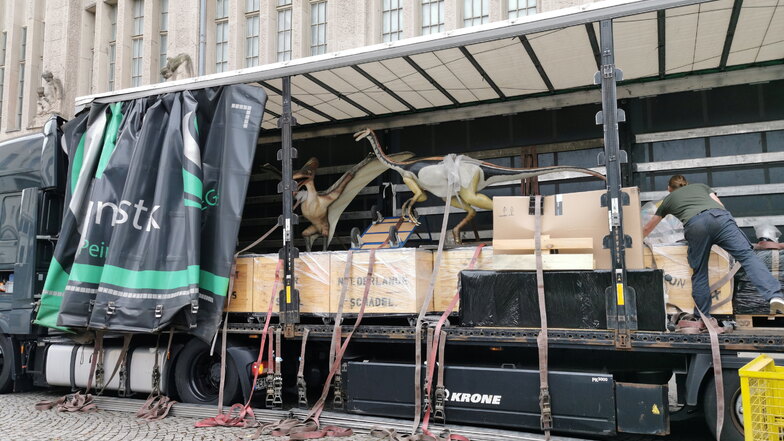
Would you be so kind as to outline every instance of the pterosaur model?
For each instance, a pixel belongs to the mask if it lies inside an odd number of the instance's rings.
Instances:
[[[412,210],[414,203],[426,201],[425,190],[444,199],[452,195],[451,204],[466,211],[466,217],[452,229],[454,238],[457,243],[461,242],[460,230],[476,215],[475,207],[492,211],[492,199],[478,191],[494,183],[509,182],[555,172],[578,172],[604,179],[603,175],[587,168],[567,166],[557,166],[523,169],[504,167],[482,161],[463,155],[450,154],[444,157],[430,157],[405,161],[399,161],[384,153],[374,132],[367,128],[355,134],[355,140],[368,139],[375,154],[386,167],[396,170],[402,177],[404,182],[414,194],[401,207],[404,218],[416,223]]]
[[[297,199],[302,201],[301,205],[302,215],[312,223],[302,233],[306,243],[306,249],[310,250],[317,237],[322,237],[324,241],[323,246],[324,251],[331,241],[339,218],[348,205],[364,187],[388,168],[386,164],[378,160],[375,154],[370,153],[365,159],[354,166],[344,174],[326,190],[318,191],[315,186],[314,180],[319,164],[318,159],[314,157],[308,160],[302,168],[293,174],[293,178],[298,182],[298,186],[305,188],[297,194]],[[390,156],[395,160],[405,160],[412,157],[412,153],[405,152]]]

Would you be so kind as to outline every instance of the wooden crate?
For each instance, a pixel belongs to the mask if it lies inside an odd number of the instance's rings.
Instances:
[[[412,248],[376,250],[376,258],[365,313],[376,315],[416,315],[425,299],[432,270],[432,251]],[[353,261],[348,280],[343,278],[347,259],[347,252],[331,252],[331,280],[332,291],[330,302],[330,311],[335,314],[338,310],[339,298],[344,284],[348,283],[344,304],[344,313],[355,314],[359,312],[364,291],[369,259],[369,251],[354,251]]]
[[[434,292],[433,306],[434,311],[443,312],[451,301],[458,287],[459,272],[467,268],[475,252],[476,247],[463,247],[443,251],[441,261]],[[473,269],[492,269],[493,247],[484,247],[481,252]],[[454,311],[456,313],[459,309],[459,301]]]
[[[300,300],[300,310],[302,314],[326,315],[329,310],[330,300],[330,252],[317,252],[307,253],[303,252],[295,261],[295,287],[299,290]],[[269,303],[275,278],[275,271],[278,260],[278,254],[270,254],[255,257],[254,261],[253,312],[264,313],[268,310]],[[273,310],[274,314],[279,312],[279,298],[278,294],[282,286],[282,281],[276,289]]]
[[[229,294],[231,297],[227,309],[230,312],[253,312],[253,298],[252,291],[253,281],[254,257],[239,257],[236,262],[236,269],[237,275],[234,282],[233,292]]]
[[[662,269],[664,273],[664,282],[666,298],[666,302],[674,305],[686,312],[692,312],[694,308],[691,280],[692,271],[687,261],[687,245],[669,245],[665,246],[652,246],[653,255],[650,248],[646,247],[644,253],[644,260],[646,267]],[[709,284],[715,283],[730,271],[731,266],[728,253],[718,247],[714,246],[709,257]],[[733,279],[712,294],[712,304],[715,305],[725,299],[731,299],[733,288]],[[728,315],[733,313],[732,302],[728,301],[721,306],[713,307],[711,314]],[[668,313],[676,312],[675,308],[667,307]]]

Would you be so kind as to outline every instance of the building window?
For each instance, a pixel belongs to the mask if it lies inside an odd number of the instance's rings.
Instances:
[[[292,53],[292,4],[291,0],[278,0],[277,35],[278,40],[277,57],[277,61],[286,61],[291,59]]]
[[[259,0],[246,0],[246,33],[245,56],[245,67],[249,67],[258,66],[259,62],[259,36],[260,32],[259,25],[259,8],[260,4]]]
[[[216,12],[215,16],[216,34],[216,44],[215,67],[215,72],[225,72],[228,68],[228,12],[229,0],[216,0]]]
[[[108,7],[110,27],[110,34],[108,48],[108,87],[109,91],[114,90],[115,86],[116,47],[117,23],[117,4],[110,4]]]
[[[18,95],[16,121],[16,129],[22,129],[22,121],[24,98],[25,67],[25,66],[27,35],[27,27],[21,27],[20,43],[19,74]]]
[[[2,105],[4,96],[3,93],[4,86],[5,66],[6,51],[7,41],[7,32],[3,32],[0,35],[0,125],[2,122]]]
[[[397,41],[402,37],[402,9],[401,0],[383,0],[382,9],[382,38],[383,42]]]
[[[422,0],[422,34],[424,35],[436,33],[444,31],[444,0]]]
[[[168,36],[168,12],[169,0],[160,0],[160,10],[159,33],[159,69],[161,70],[166,66],[167,62]],[[159,78],[160,82],[164,80],[162,74]]]
[[[141,85],[142,76],[143,54],[143,39],[144,17],[144,0],[133,0],[132,5],[132,25],[131,44],[132,48],[131,69],[131,87],[137,87]]]
[[[536,0],[509,0],[508,18],[511,19],[534,14],[537,12],[536,5]]]
[[[311,55],[326,54],[327,43],[326,38],[326,17],[327,1],[319,1],[311,3]]]
[[[489,0],[464,0],[464,26],[467,27],[487,23],[489,22]]]

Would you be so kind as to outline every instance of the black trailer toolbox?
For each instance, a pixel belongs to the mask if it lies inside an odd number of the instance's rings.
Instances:
[[[539,374],[537,370],[512,368],[488,367],[446,366],[443,379],[448,393],[445,403],[446,423],[468,424],[515,428],[540,429],[539,390]],[[593,434],[615,434],[616,428],[614,382],[612,374],[554,371],[549,374],[554,426],[554,430]],[[414,364],[375,362],[349,362],[343,365],[348,412],[413,419],[414,411]]]

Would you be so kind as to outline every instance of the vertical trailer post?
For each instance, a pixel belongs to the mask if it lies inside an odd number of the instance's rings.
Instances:
[[[612,262],[612,285],[606,289],[607,315],[607,329],[615,329],[616,336],[615,343],[617,348],[631,348],[630,330],[637,329],[636,297],[634,289],[626,284],[625,248],[631,247],[631,238],[623,233],[623,206],[630,204],[629,195],[621,191],[621,163],[628,162],[626,152],[620,149],[618,122],[625,122],[625,112],[617,107],[616,82],[622,80],[622,72],[615,67],[612,20],[601,20],[600,27],[601,62],[600,70],[595,75],[594,83],[601,85],[602,109],[596,116],[596,123],[603,125],[605,151],[599,154],[598,163],[606,167],[607,193],[601,196],[601,205],[608,207],[608,222],[610,234],[603,239],[603,246],[610,249]]]
[[[279,252],[279,258],[283,260],[283,288],[279,294],[279,314],[280,322],[284,324],[294,324],[299,323],[299,293],[295,286],[295,268],[294,261],[298,256],[298,250],[293,244],[293,226],[298,224],[298,217],[293,211],[293,193],[296,189],[296,184],[293,180],[293,171],[292,160],[297,158],[297,151],[292,147],[291,127],[296,124],[296,120],[292,115],[290,77],[283,77],[282,82],[282,113],[278,121],[278,125],[281,129],[282,148],[278,151],[277,159],[281,161],[282,179],[278,186],[278,192],[282,194],[282,213],[278,219],[278,225],[283,226],[283,246]]]

